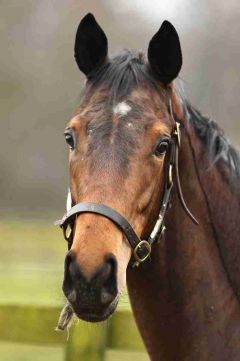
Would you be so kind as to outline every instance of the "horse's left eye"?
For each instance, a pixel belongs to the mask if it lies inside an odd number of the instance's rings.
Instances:
[[[155,149],[154,153],[156,156],[160,156],[164,154],[167,150],[169,145],[169,140],[167,139],[162,139],[157,145]]]
[[[69,131],[67,131],[64,133],[65,139],[71,150],[75,149],[74,148],[75,143],[74,145],[74,139],[73,134]]]

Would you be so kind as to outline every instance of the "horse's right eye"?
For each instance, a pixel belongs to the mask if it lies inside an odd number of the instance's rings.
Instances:
[[[160,156],[165,154],[164,153],[167,151],[169,144],[169,139],[167,138],[165,138],[161,140],[157,145],[154,152],[156,156]]]
[[[67,130],[67,132],[66,130],[64,134],[65,138],[65,139],[71,150],[73,150],[75,145],[74,137],[71,131]]]

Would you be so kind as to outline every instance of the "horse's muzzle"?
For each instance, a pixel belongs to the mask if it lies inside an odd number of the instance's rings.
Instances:
[[[65,268],[63,286],[63,292],[72,306],[75,313],[79,318],[93,322],[101,321],[109,317],[110,314],[116,309],[118,293],[117,282],[117,259],[111,254],[107,255],[103,263],[96,270],[90,280],[85,277],[80,265],[77,262],[74,253],[70,251],[67,255],[65,261]]]

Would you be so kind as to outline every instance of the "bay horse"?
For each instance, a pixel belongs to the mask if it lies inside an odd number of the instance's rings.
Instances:
[[[70,149],[70,187],[68,211],[60,223],[69,244],[69,251],[66,256],[63,286],[64,293],[77,316],[85,321],[96,322],[107,319],[114,311],[126,282],[134,315],[143,340],[152,361],[230,361],[240,361],[240,209],[239,154],[228,141],[216,123],[203,116],[180,95],[174,82],[180,72],[182,64],[182,53],[178,35],[172,24],[165,20],[149,43],[147,59],[141,54],[126,51],[112,58],[108,58],[108,46],[107,37],[92,14],[88,14],[81,21],[77,31],[75,45],[75,57],[78,67],[87,77],[79,107],[65,129],[65,137]]]

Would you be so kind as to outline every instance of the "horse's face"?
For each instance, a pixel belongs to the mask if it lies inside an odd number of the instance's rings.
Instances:
[[[140,237],[147,237],[151,231],[158,213],[162,192],[164,174],[163,170],[164,160],[173,126],[168,110],[169,88],[158,92],[156,87],[147,83],[137,84],[135,77],[137,72],[140,79],[150,76],[142,59],[134,57],[129,53],[115,59],[99,77],[98,81],[88,80],[86,93],[76,115],[69,123],[66,129],[66,139],[70,146],[70,187],[73,205],[84,201],[104,204],[116,210],[126,218]],[[110,220],[102,216],[91,213],[83,213],[76,218],[74,229],[74,237],[70,252],[66,255],[63,289],[76,314],[83,319],[91,321],[99,321],[107,318],[115,309],[121,292],[125,285],[127,267],[131,258],[132,250],[126,238],[118,227]],[[92,17],[86,21],[96,28],[97,34],[103,36]],[[80,60],[77,65],[87,74],[86,66],[89,62]],[[86,18],[80,25],[77,36],[77,40],[85,28]],[[116,88],[116,83],[121,78],[129,81],[124,88],[120,81]],[[125,69],[117,70],[119,62],[126,61]],[[135,67],[133,73],[129,72],[129,66]],[[106,78],[112,76],[112,82]],[[113,89],[116,94],[113,101]],[[121,92],[121,97],[116,93]]]
[[[155,220],[160,200],[164,158],[171,132],[171,123],[166,110],[157,94],[150,94],[146,90],[135,89],[127,99],[118,103],[111,108],[107,104],[108,96],[97,92],[80,110],[78,115],[71,120],[66,129],[67,138],[72,137],[73,148],[70,152],[70,168],[71,190],[72,199],[74,204],[81,202],[93,202],[105,204],[115,209],[129,221],[138,235],[145,236],[150,233],[153,224],[150,220]],[[125,285],[126,271],[131,255],[131,249],[126,239],[114,223],[104,217],[93,214],[80,214],[76,220],[74,240],[66,262],[66,275],[64,288],[68,297],[71,293],[70,301],[74,297],[74,308],[78,315],[84,318],[104,317],[114,310],[119,294]]]

